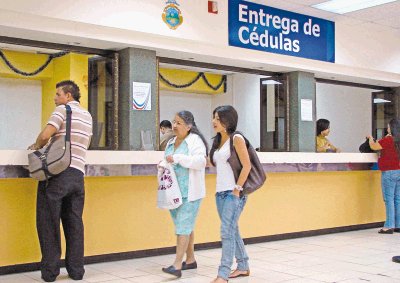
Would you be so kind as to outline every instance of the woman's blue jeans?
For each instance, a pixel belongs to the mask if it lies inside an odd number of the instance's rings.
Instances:
[[[218,213],[221,220],[221,230],[222,254],[221,263],[218,270],[218,276],[228,281],[229,274],[230,274],[234,255],[236,258],[238,270],[246,271],[249,270],[248,262],[248,258],[243,241],[239,233],[238,222],[239,218],[247,200],[247,196],[236,197],[231,191],[225,191],[216,193],[216,201]]]
[[[382,171],[381,180],[382,189],[383,197],[385,203],[386,209],[386,221],[384,225],[385,228],[400,228],[400,170],[392,170],[388,171]]]

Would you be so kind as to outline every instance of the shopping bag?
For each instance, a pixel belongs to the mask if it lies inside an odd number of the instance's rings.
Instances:
[[[158,165],[158,181],[159,187],[158,185],[157,202],[157,207],[163,209],[174,209],[178,207],[182,204],[182,197],[178,182],[172,165],[164,160]]]

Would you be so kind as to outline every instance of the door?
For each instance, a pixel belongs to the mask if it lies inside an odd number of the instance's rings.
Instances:
[[[260,82],[260,135],[260,139],[261,151],[288,151],[288,135],[287,131],[288,127],[288,109],[287,111],[288,94],[287,79],[283,76],[274,76],[272,77],[262,78]]]
[[[387,125],[391,119],[397,117],[397,110],[396,108],[397,100],[393,92],[389,91],[381,91],[377,92],[372,92],[372,134],[375,139],[380,139],[387,135]]]

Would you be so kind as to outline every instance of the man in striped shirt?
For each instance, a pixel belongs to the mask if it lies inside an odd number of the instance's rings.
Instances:
[[[37,230],[42,254],[41,267],[42,279],[47,282],[53,282],[60,273],[61,244],[60,235],[60,220],[62,221],[66,242],[66,255],[65,260],[66,268],[70,277],[75,280],[82,280],[84,273],[84,230],[82,218],[85,192],[84,187],[85,160],[87,151],[92,135],[92,118],[89,112],[81,107],[79,103],[80,95],[79,87],[71,80],[59,82],[56,86],[56,94],[54,99],[56,107],[46,126],[38,136],[36,142],[28,148],[36,150],[46,145],[50,139],[64,138],[66,134],[66,103],[70,106],[72,111],[71,120],[71,163],[68,169],[48,180],[47,187],[45,181],[39,183],[37,197]]]

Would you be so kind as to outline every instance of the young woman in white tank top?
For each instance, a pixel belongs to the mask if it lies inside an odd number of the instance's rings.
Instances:
[[[239,232],[238,221],[241,213],[247,201],[247,197],[241,193],[242,187],[246,181],[251,168],[250,160],[244,138],[239,134],[232,135],[236,130],[238,119],[237,111],[230,105],[217,107],[213,112],[213,127],[216,134],[210,154],[210,163],[215,166],[217,170],[216,195],[216,201],[218,213],[221,221],[221,231],[222,255],[217,277],[211,283],[223,283],[228,282],[228,279],[245,276],[249,276],[250,272],[248,262],[248,258],[243,241]],[[237,180],[235,180],[232,169],[227,161],[230,156],[230,139],[233,138],[233,145],[243,166],[242,170]],[[235,256],[237,263],[237,267],[231,274],[231,267]]]

